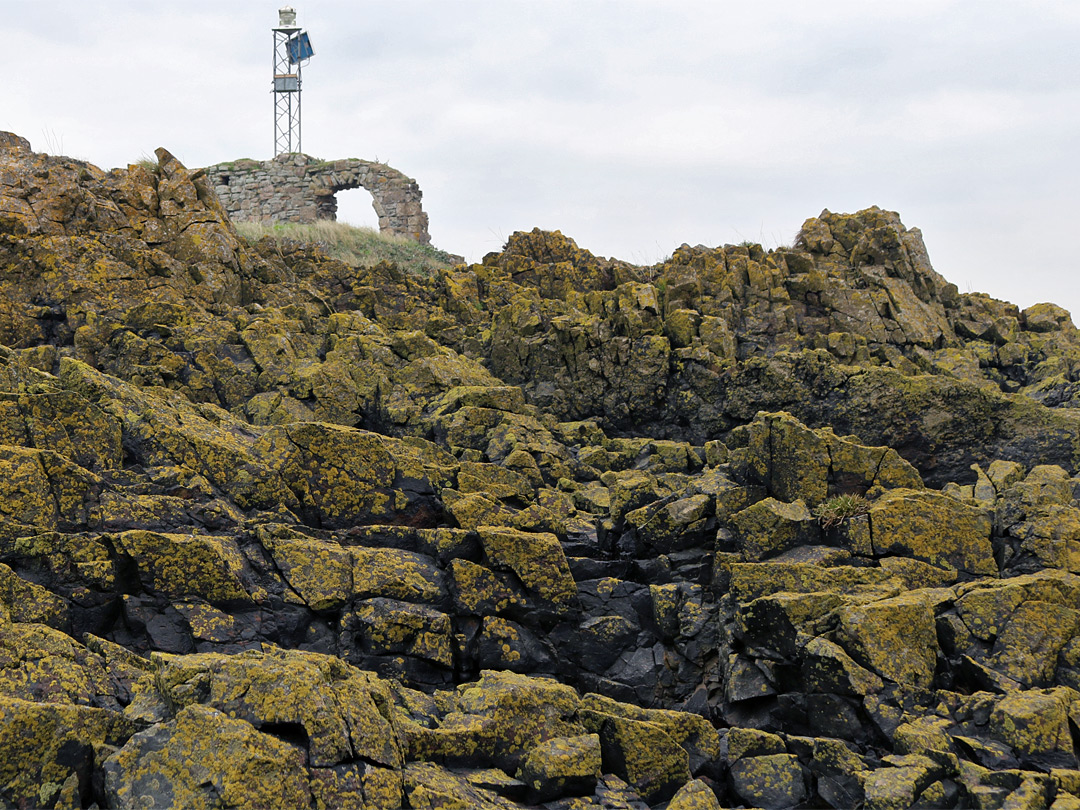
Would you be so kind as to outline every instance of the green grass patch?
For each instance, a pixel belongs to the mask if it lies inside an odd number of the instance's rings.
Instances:
[[[157,174],[160,169],[158,162],[155,158],[144,155],[134,163],[153,174]]]
[[[863,496],[854,494],[839,495],[824,502],[814,509],[813,513],[823,528],[828,529],[835,527],[854,517],[867,514],[869,510],[869,503]]]
[[[382,234],[378,230],[325,220],[312,223],[286,223],[268,224],[248,222],[234,222],[237,232],[252,245],[266,236],[276,240],[289,239],[318,245],[327,255],[352,266],[369,267],[384,261],[391,262],[406,270],[427,276],[439,270],[451,267],[454,261],[450,254],[433,247],[422,245],[403,237]]]

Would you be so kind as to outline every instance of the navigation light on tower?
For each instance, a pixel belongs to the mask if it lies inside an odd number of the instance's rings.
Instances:
[[[301,152],[301,96],[302,82],[301,69],[304,62],[312,57],[314,53],[308,34],[296,25],[296,11],[291,7],[287,6],[280,9],[278,26],[272,29],[273,37],[274,155]]]

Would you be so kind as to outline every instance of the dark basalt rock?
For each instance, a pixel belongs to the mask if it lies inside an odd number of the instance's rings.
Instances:
[[[420,275],[393,264],[351,268],[307,244],[242,241],[203,178],[160,149],[157,166],[102,171],[79,161],[37,154],[18,136],[0,132],[0,706],[0,800],[16,806],[260,806],[641,808],[792,807],[1071,807],[1080,803],[1080,477],[1080,429],[1073,394],[1080,384],[1080,339],[1067,312],[1049,303],[1025,309],[957,290],[932,269],[920,233],[879,208],[808,219],[794,248],[685,247],[650,269],[594,256],[558,232],[518,233],[482,262]]]

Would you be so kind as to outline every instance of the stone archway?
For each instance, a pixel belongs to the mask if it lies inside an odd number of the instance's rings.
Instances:
[[[372,195],[373,207],[378,217],[380,231],[406,237],[424,244],[431,243],[427,230],[427,217],[421,206],[422,193],[416,181],[385,164],[353,159],[344,159],[313,167],[309,165],[307,174],[317,206],[316,218],[335,220],[337,208],[336,193],[362,187]]]
[[[427,215],[423,212],[421,203],[422,193],[416,181],[385,164],[355,159],[320,161],[303,154],[285,154],[268,161],[241,160],[207,167],[205,171],[230,217],[238,221],[303,222],[336,220],[337,204],[335,193],[361,187],[371,194],[381,233],[404,237],[422,244],[430,244]]]

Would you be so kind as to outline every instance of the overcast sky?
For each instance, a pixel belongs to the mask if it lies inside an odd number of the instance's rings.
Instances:
[[[309,32],[316,56],[303,69],[303,149],[315,157],[381,159],[420,182],[434,244],[477,261],[516,230],[559,229],[595,253],[641,263],[660,261],[682,243],[789,245],[804,220],[823,209],[847,213],[872,205],[899,211],[906,226],[921,228],[935,268],[964,291],[981,291],[1023,306],[1049,299],[1080,315],[1080,261],[1076,243],[1080,213],[1080,3],[1073,0],[903,0],[897,4],[841,0],[699,0],[294,0],[299,24]],[[0,127],[27,137],[36,150],[76,156],[106,168],[128,164],[164,145],[191,168],[243,157],[273,157],[272,33],[280,3],[257,0],[188,0],[176,3],[0,0],[7,55]],[[375,225],[368,194],[356,190],[338,194],[342,220]]]

